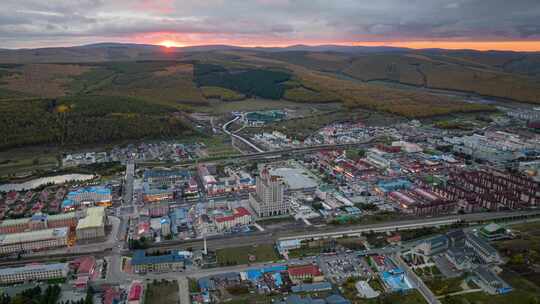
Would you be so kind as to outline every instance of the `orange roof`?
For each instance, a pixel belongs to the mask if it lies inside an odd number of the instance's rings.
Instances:
[[[317,276],[323,275],[322,274],[317,266],[310,264],[311,265],[295,266],[289,267],[288,272],[290,276],[302,276],[306,275]]]

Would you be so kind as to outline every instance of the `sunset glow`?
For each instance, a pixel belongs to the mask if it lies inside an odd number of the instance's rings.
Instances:
[[[181,47],[186,46],[182,44],[175,41],[168,40],[164,40],[164,41],[158,43],[158,45],[163,46],[167,48],[176,47]]]
[[[375,1],[361,0],[350,1],[340,0],[331,1],[289,0],[216,1],[168,0],[133,0],[85,1],[76,5],[69,1],[36,1],[44,3],[29,10],[25,2],[30,0],[7,0],[2,2],[0,33],[1,48],[29,48],[82,45],[103,42],[133,43],[159,45],[165,48],[205,45],[219,45],[279,47],[301,44],[308,45],[321,45],[325,44],[346,45],[405,47],[414,49],[431,48],[489,50],[540,51],[540,3],[536,0],[493,1],[485,0],[434,0],[416,1],[427,5],[411,5],[410,1],[394,0]]]

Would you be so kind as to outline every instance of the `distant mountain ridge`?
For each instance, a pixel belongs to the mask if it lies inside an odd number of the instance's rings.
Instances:
[[[182,59],[182,53],[229,51],[252,51],[272,53],[283,52],[311,52],[336,53],[350,55],[360,54],[395,53],[408,53],[406,52],[437,54],[463,54],[477,56],[477,54],[496,56],[513,56],[517,57],[521,54],[540,54],[540,53],[523,53],[507,51],[487,51],[463,50],[428,49],[418,50],[400,47],[378,46],[363,46],[325,45],[293,45],[285,47],[245,47],[230,45],[206,45],[166,48],[160,45],[125,43],[106,42],[86,45],[63,47],[54,47],[14,49],[0,49],[0,63],[70,63],[116,61],[151,60],[159,60]]]

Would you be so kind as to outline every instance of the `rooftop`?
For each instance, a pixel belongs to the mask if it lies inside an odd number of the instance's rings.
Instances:
[[[0,235],[0,246],[6,246],[6,245],[37,241],[58,238],[67,236],[68,230],[67,226],[62,228],[58,228],[41,230],[26,232]]]
[[[179,176],[184,177],[188,177],[190,176],[189,171],[185,170],[146,170],[144,173],[144,179],[150,178],[161,177],[174,177]]]
[[[283,178],[288,186],[290,190],[299,190],[307,188],[314,188],[318,185],[313,179],[306,175],[306,171],[302,169],[294,168],[275,168],[270,171],[271,175],[279,176]]]
[[[185,260],[185,256],[181,255],[177,252],[171,252],[170,254],[162,255],[147,256],[144,250],[137,250],[133,255],[131,262],[132,265],[137,265],[156,264],[165,263],[182,262]]]
[[[293,266],[289,267],[288,271],[291,276],[300,276],[305,275],[318,276],[322,275],[322,274],[317,266],[311,264],[309,265],[297,266]]]
[[[54,264],[32,264],[21,267],[8,268],[0,269],[0,275],[12,275],[20,273],[30,272],[37,271],[48,271],[61,270],[67,272],[69,268],[67,263],[56,263]]]
[[[95,228],[104,226],[105,211],[105,207],[92,207],[87,209],[86,217],[85,217],[78,221],[77,229]]]

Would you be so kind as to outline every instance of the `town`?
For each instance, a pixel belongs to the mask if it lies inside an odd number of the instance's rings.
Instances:
[[[411,120],[382,127],[361,121],[343,121],[327,124],[302,139],[270,127],[300,115],[276,109],[252,112],[232,112],[208,125],[198,122],[206,132],[229,139],[233,152],[210,155],[207,142],[164,141],[120,146],[104,151],[80,151],[63,155],[60,165],[71,173],[0,185],[0,282],[4,299],[33,293],[36,287],[54,293],[60,303],[77,303],[91,297],[94,303],[149,303],[153,297],[152,303],[394,303],[454,303],[460,299],[490,299],[526,299],[535,295],[525,287],[526,278],[538,278],[540,206],[540,137],[535,124],[521,120],[523,112],[511,111],[474,121],[474,127],[460,128]],[[81,166],[112,166],[122,168],[105,174],[73,173]]]

